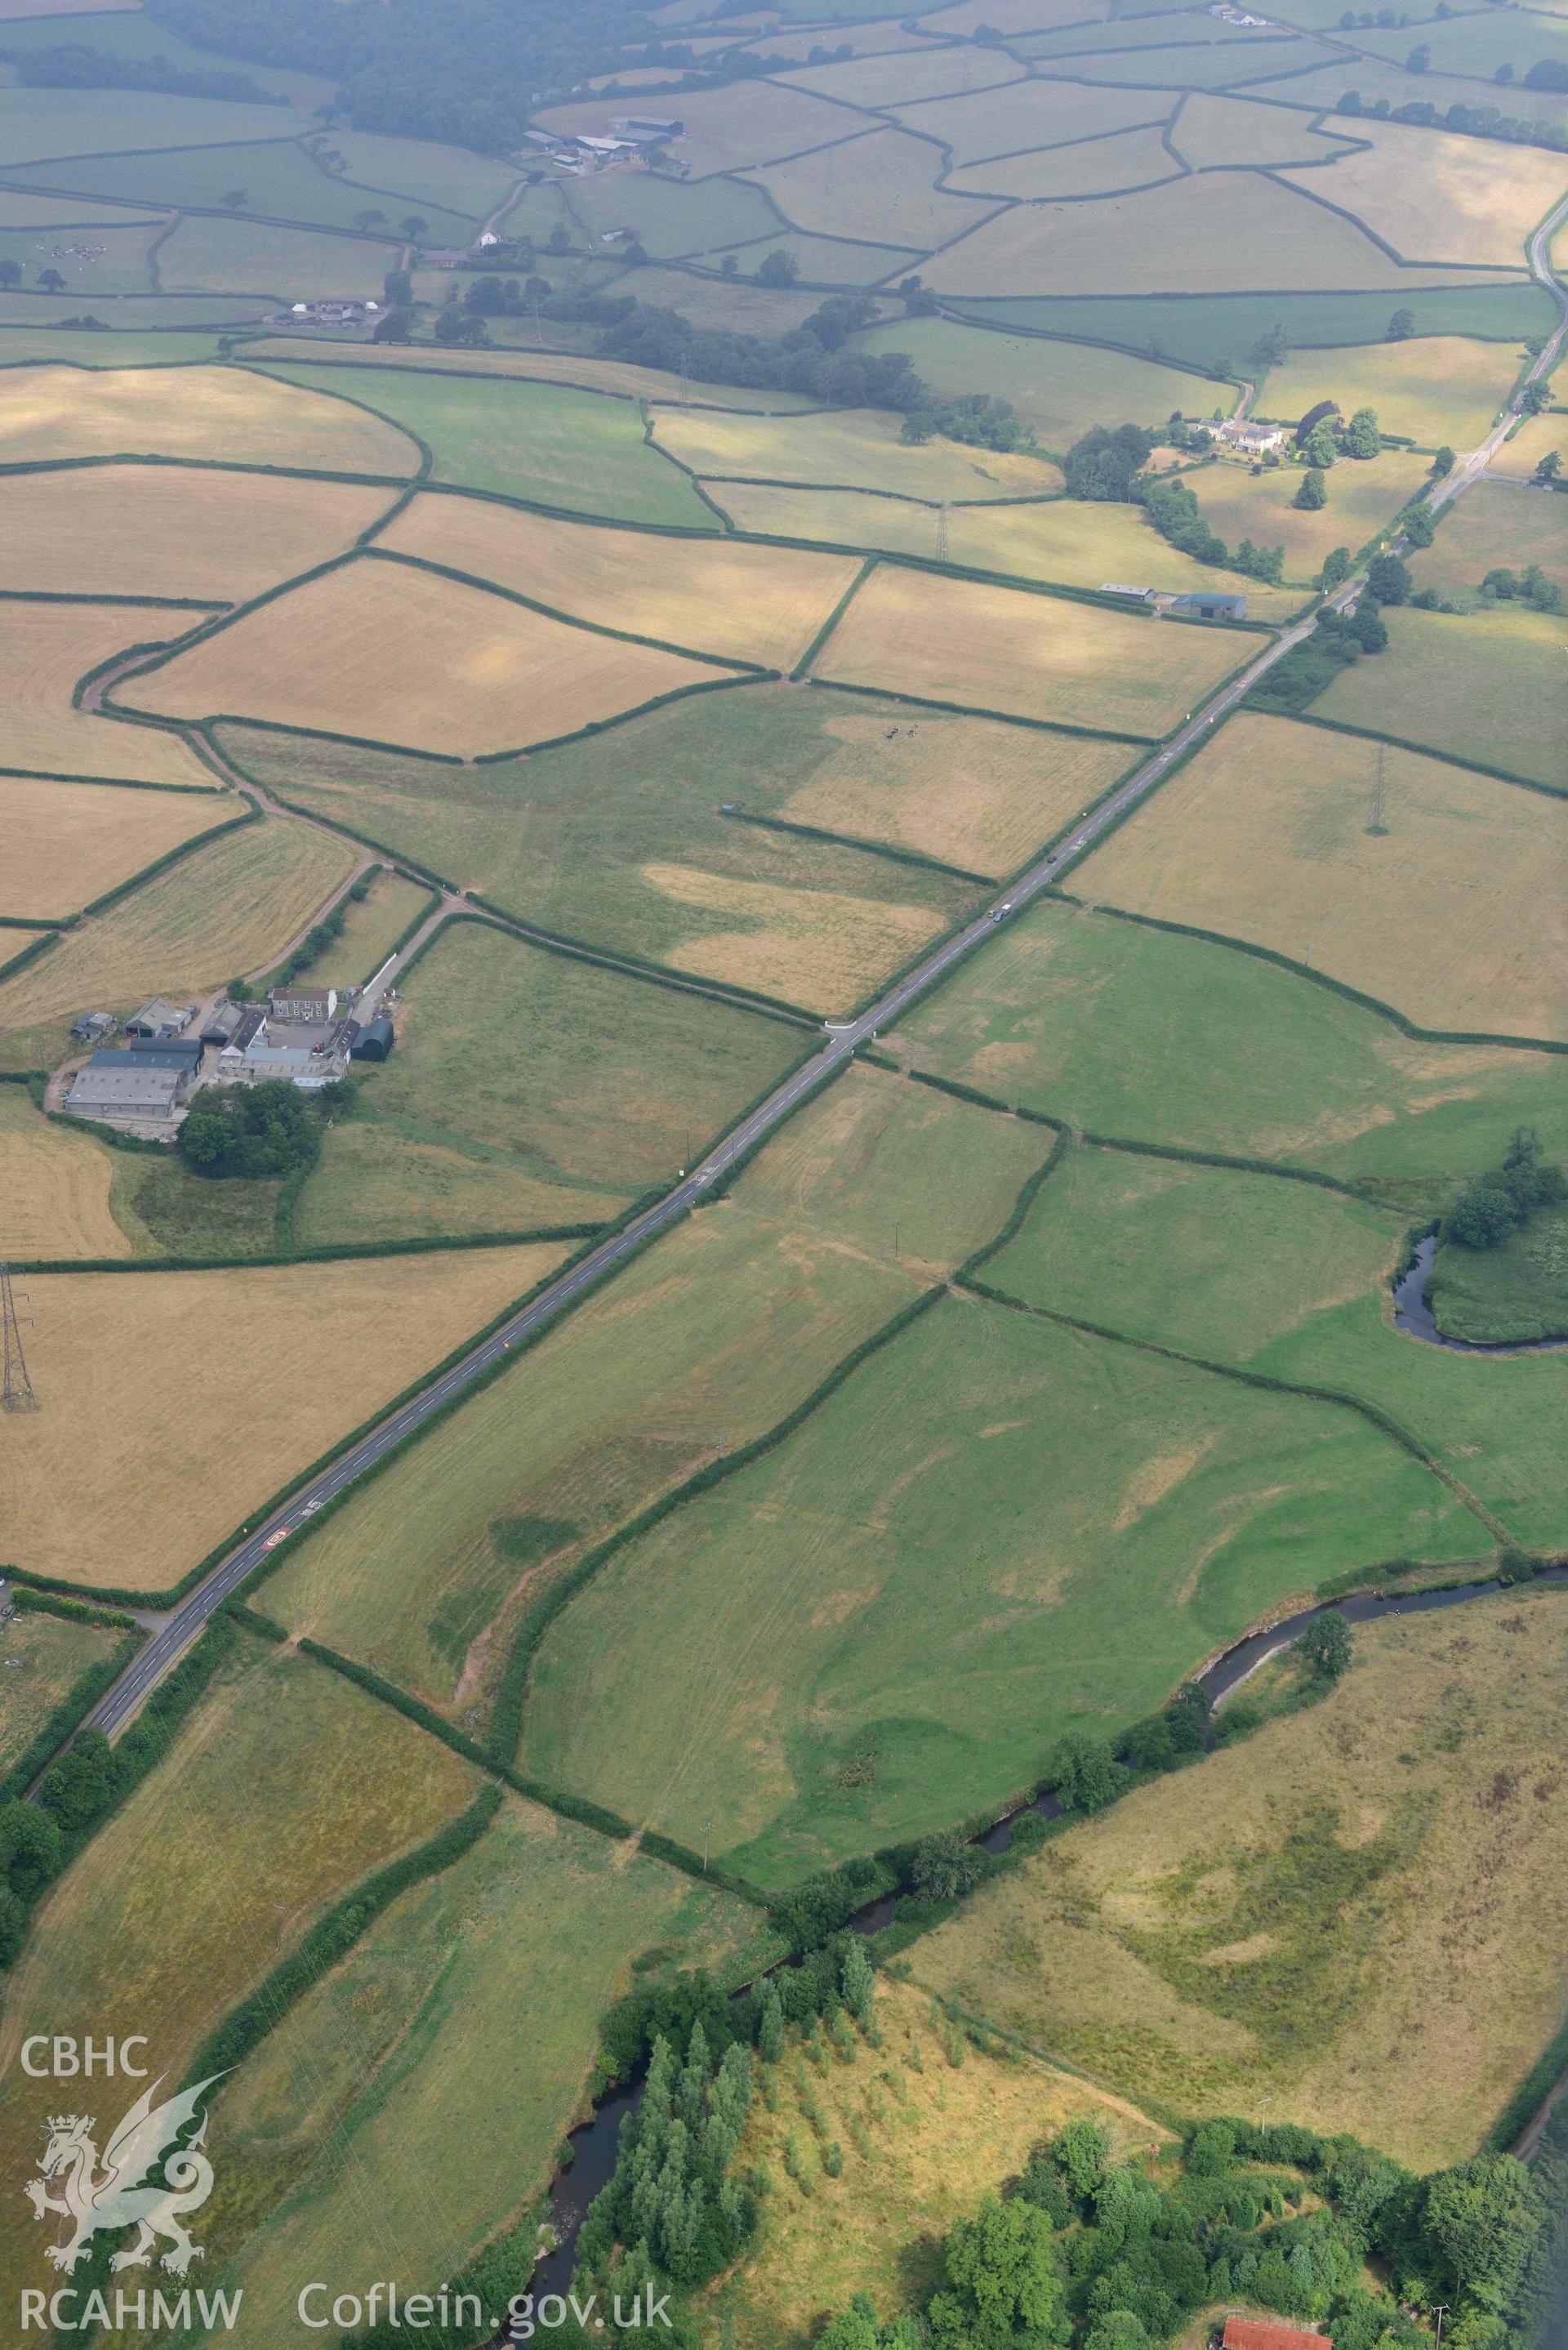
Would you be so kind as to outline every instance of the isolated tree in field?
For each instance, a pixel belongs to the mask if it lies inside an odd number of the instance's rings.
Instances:
[[[38,285],[41,289],[54,293],[64,292],[67,281],[58,270],[49,267],[39,273]]]
[[[22,274],[21,265],[13,259],[0,260],[0,287],[14,288],[20,284]]]
[[[1402,604],[1408,601],[1412,586],[1411,576],[1407,566],[1398,556],[1380,555],[1370,563],[1367,575],[1369,590],[1380,604]]]
[[[1352,457],[1366,460],[1381,453],[1382,441],[1375,411],[1367,407],[1355,411],[1345,431],[1344,443],[1345,453]]]
[[[248,191],[242,187],[230,190],[220,197],[220,204],[233,213],[248,207]]]
[[[374,227],[386,224],[388,216],[383,210],[377,208],[362,208],[354,214],[354,224],[362,231],[369,231]]]
[[[415,241],[426,234],[430,225],[427,220],[416,213],[410,213],[396,224],[400,233],[410,242]]]
[[[1349,1631],[1341,1615],[1331,1610],[1316,1617],[1303,1634],[1297,1645],[1302,1659],[1314,1677],[1336,1681],[1347,1668],[1352,1657]]]
[[[1504,85],[1511,83],[1514,76],[1514,68],[1511,63],[1506,61],[1495,70],[1493,77],[1494,82]]]
[[[1408,54],[1406,62],[1406,69],[1414,73],[1424,73],[1429,68],[1431,57],[1430,47],[1422,43],[1412,48]]]
[[[732,251],[722,255],[721,263],[721,276],[725,278],[732,279],[739,275],[740,264],[738,255]]]
[[[1338,585],[1349,577],[1352,566],[1350,549],[1342,546],[1332,550],[1324,559],[1316,582],[1320,589],[1327,589]]]
[[[1431,467],[1432,473],[1437,480],[1444,478],[1451,472],[1456,462],[1456,453],[1450,445],[1443,444],[1435,452]]]
[[[1324,472],[1315,465],[1309,468],[1303,475],[1293,502],[1295,508],[1310,511],[1322,509],[1328,503]]]
[[[1314,425],[1302,445],[1303,453],[1310,466],[1324,470],[1331,468],[1337,457],[1338,450],[1329,421],[1325,417]]]
[[[1563,459],[1560,452],[1554,450],[1547,452],[1538,461],[1534,470],[1535,478],[1549,484],[1556,479],[1562,469]]]
[[[757,282],[767,286],[783,287],[794,285],[798,276],[798,265],[793,255],[781,248],[769,252],[763,259],[756,273]]]
[[[1417,322],[1415,313],[1407,307],[1398,307],[1391,315],[1386,333],[1386,338],[1389,340],[1401,340],[1409,338],[1416,334]]]

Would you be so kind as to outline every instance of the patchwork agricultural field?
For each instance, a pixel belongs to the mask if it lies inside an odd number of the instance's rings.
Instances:
[[[1551,972],[1561,958],[1548,931],[1566,894],[1552,876],[1568,882],[1568,808],[1563,802],[1392,745],[1246,712],[1171,780],[1136,826],[1125,827],[1079,868],[1075,885],[1096,901],[1261,944],[1353,986],[1426,1028],[1564,1038],[1568,1004],[1556,1002]]]
[[[262,34],[212,0],[0,9],[0,1167],[5,1403],[0,1424],[0,1765],[103,1720],[0,1825],[0,2196],[37,2183],[38,2122],[77,2094],[11,2064],[28,2033],[145,2033],[153,2078],[214,2082],[193,2284],[244,2296],[237,2339],[282,2339],[305,2277],[334,2277],[344,2341],[381,2340],[370,2290],[483,2292],[442,2350],[495,2339],[510,2293],[669,2292],[680,2339],[744,2350],[1058,2338],[1065,2350],[1195,2350],[1241,2306],[1366,2345],[1543,2339],[1428,2229],[1437,2189],[1347,2222],[1356,2157],[1262,2132],[1208,2168],[1190,2125],[1219,2111],[1356,2135],[1422,2168],[1518,2136],[1562,2021],[1561,1598],[1534,1571],[1568,1550],[1568,1354],[1476,1351],[1563,1329],[1566,1024],[1559,429],[1557,334],[1568,297],[1528,243],[1568,192],[1552,18],[1517,9],[1349,26],[1323,0],[1265,25],[1131,0],[966,0],[907,19],[672,0],[655,10],[274,10]],[[1493,1575],[1511,1589],[1352,1627],[1349,1665],[1269,1659],[1186,1768],[1184,1688],[1230,1642],[1320,1597]],[[1451,495],[1354,663],[1292,658],[1264,710],[1241,681],[1304,639],[1324,565],[1345,582],[1445,470]],[[1324,506],[1297,507],[1303,466],[1220,454],[1194,428],[1301,418],[1374,410],[1385,446],[1328,466]],[[55,2206],[0,2232],[0,2298],[47,2279]],[[1053,1783],[1067,1813],[969,1856],[961,1838]],[[1436,1231],[1428,1304],[1470,1350],[1418,1344],[1403,1273]],[[1041,2291],[987,2302],[986,2263],[1028,2238]],[[1145,504],[1146,468],[1181,470],[1199,518]],[[82,2284],[130,2246],[100,2228]],[[91,2084],[99,2153],[120,2111]]]
[[[924,700],[971,705],[1042,722],[1158,738],[1251,655],[1252,639],[1224,631],[1149,622],[1094,607],[934,577],[885,565],[859,590],[814,664],[826,681],[863,685],[880,684]]]
[[[117,689],[119,705],[187,722],[231,715],[310,732],[374,740],[438,755],[472,758],[578,733],[672,693],[732,679],[735,672],[558,621],[534,608],[422,567],[367,557],[295,588],[287,598],[263,604],[156,670],[141,671]],[[462,691],[462,715],[455,716],[447,694],[455,682]]]
[[[1560,791],[1568,784],[1568,758],[1563,737],[1564,684],[1563,667],[1568,635],[1561,618],[1505,604],[1456,617],[1413,611],[1396,613],[1376,694],[1355,669],[1343,673],[1314,705],[1314,715],[1430,745],[1434,751],[1530,779]]]

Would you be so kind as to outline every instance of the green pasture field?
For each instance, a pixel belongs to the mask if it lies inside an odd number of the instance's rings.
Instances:
[[[0,166],[111,152],[285,138],[314,125],[291,109],[114,88],[0,88]]]
[[[940,192],[933,186],[944,161],[940,148],[898,130],[888,128],[767,168],[754,175],[784,216],[795,227],[820,236],[860,238],[924,251],[965,232],[986,216],[987,203]]]
[[[1542,61],[1568,66],[1568,27],[1533,12],[1486,10],[1458,15],[1449,21],[1424,24],[1407,39],[1402,32],[1376,29],[1356,31],[1355,46],[1401,68],[1416,41],[1429,50],[1431,72],[1494,82],[1499,67],[1511,66],[1520,85],[1531,67]],[[1512,104],[1493,90],[1477,101],[1497,103],[1512,112]],[[1526,105],[1539,99],[1536,91],[1521,88],[1519,94]],[[1541,92],[1549,104],[1552,94]]]
[[[137,1257],[177,1259],[266,1255],[277,1251],[275,1211],[282,1179],[261,1179],[215,1183],[192,1172],[173,1152],[146,1155],[110,1151],[109,1210]]]
[[[1480,480],[1445,510],[1432,546],[1413,556],[1409,567],[1418,588],[1434,588],[1441,598],[1473,608],[1484,576],[1496,567],[1522,572],[1534,563],[1568,591],[1568,498],[1522,489],[1505,477]]]
[[[1562,787],[1568,784],[1568,738],[1561,723],[1563,669],[1568,632],[1561,619],[1507,604],[1459,617],[1399,609],[1388,614],[1389,646],[1366,675],[1360,663],[1342,672],[1314,705],[1314,714],[1427,744],[1440,754],[1469,760]]]
[[[1397,1211],[1276,1175],[1236,1171],[1080,1145],[1071,1146],[1037,1194],[1020,1233],[981,1270],[984,1283],[1021,1301],[1210,1360],[1246,1364],[1266,1345],[1326,1309],[1384,1286],[1400,1254],[1406,1220]]]
[[[1105,139],[1085,140],[967,166],[947,183],[974,195],[1023,200],[1114,194],[1168,182],[1182,176],[1182,167],[1165,144],[1161,126],[1149,125]]]
[[[670,406],[653,411],[654,443],[703,476],[881,490],[937,502],[1047,495],[1060,493],[1063,480],[1057,467],[1030,453],[998,453],[935,436],[922,444],[902,440],[902,419],[889,411],[842,410],[799,416],[771,416]]]
[[[1464,335],[1510,342],[1550,330],[1553,313],[1542,289],[1521,278],[1512,285],[1453,286],[1373,292],[1304,293],[1293,291],[1233,296],[1172,296],[1119,299],[1042,297],[974,302],[954,294],[950,307],[976,324],[1112,344],[1155,358],[1251,377],[1252,347],[1277,323],[1284,325],[1293,348],[1383,341],[1395,307],[1412,310],[1420,335]]]
[[[524,1721],[529,1767],[689,1840],[711,1820],[715,1849],[762,1883],[785,1882],[845,1856],[1001,1804],[1044,1765],[1064,1730],[1111,1732],[1158,1703],[1197,1663],[1267,1608],[1319,1579],[1396,1555],[1472,1558],[1490,1542],[1435,1477],[1351,1411],[1257,1390],[960,1295],[943,1300],[866,1364],[783,1445],[619,1551],[554,1622],[538,1652]]]
[[[1560,2023],[1564,1992],[1562,1936],[1543,1912],[1542,1887],[1562,1882],[1564,1822],[1549,1794],[1558,1768],[1565,1626],[1560,1594],[1507,1592],[1449,1614],[1399,1615],[1355,1627],[1352,1666],[1335,1687],[1191,1769],[1166,1775],[1065,1833],[967,1902],[909,1954],[920,1993],[954,1995],[970,2013],[1185,2116],[1277,2109],[1325,2134],[1346,2131],[1420,2171],[1470,2157]],[[1478,1835],[1506,1866],[1478,1865]]]
[[[769,235],[780,224],[774,212],[757,190],[727,179],[687,182],[645,172],[597,174],[573,183],[566,196],[567,209],[580,224],[591,251],[601,250],[614,258],[615,246],[601,244],[605,235],[628,228],[655,259],[712,252],[749,239]]]
[[[918,1066],[1096,1133],[1303,1166],[1401,1188],[1472,1174],[1497,1163],[1497,1137],[1520,1123],[1536,1125],[1550,1149],[1568,1145],[1568,1118],[1555,1058],[1535,1051],[1430,1044],[1404,1037],[1392,1024],[1328,988],[1232,948],[1049,903],[1030,910],[901,1024],[895,1037]]]
[[[613,1219],[628,1204],[625,1191],[586,1189],[527,1171],[508,1153],[452,1132],[414,1139],[396,1126],[379,1120],[338,1118],[325,1135],[321,1156],[294,1210],[294,1233],[298,1246],[338,1246],[362,1241],[395,1242],[577,1225]]]
[[[1354,136],[1360,132],[1360,119],[1337,117],[1334,111],[1345,93],[1357,91],[1366,108],[1385,97],[1393,109],[1411,102],[1413,97],[1434,105],[1440,117],[1454,102],[1471,107],[1495,102],[1503,110],[1533,124],[1563,126],[1567,119],[1563,94],[1524,88],[1521,78],[1505,89],[1480,86],[1475,78],[1433,70],[1414,77],[1400,64],[1386,64],[1363,51],[1269,91],[1294,105],[1328,109],[1332,118],[1323,127]],[[1428,28],[1424,25],[1418,34],[1413,26],[1407,48],[1426,38]]]
[[[1343,546],[1354,551],[1389,527],[1396,514],[1415,496],[1429,473],[1428,460],[1411,452],[1388,449],[1370,461],[1341,460],[1326,473],[1326,504],[1313,512],[1294,506],[1303,473],[1292,464],[1253,473],[1249,465],[1226,460],[1212,461],[1182,476],[1198,499],[1203,520],[1234,550],[1245,536],[1262,546],[1284,545],[1286,577],[1300,587],[1310,587],[1332,548]]]
[[[112,1659],[125,1635],[113,1629],[64,1619],[36,1610],[19,1611],[0,1627],[0,1672],[4,1673],[4,1705],[0,1709],[0,1773],[13,1766],[87,1673]]]
[[[326,134],[325,146],[345,158],[347,183],[372,191],[398,191],[405,210],[410,203],[432,218],[431,206],[477,219],[486,219],[516,182],[517,171],[501,159],[425,140],[401,138],[357,130],[338,122]],[[523,222],[529,205],[546,192],[543,188],[526,189],[505,224],[509,232]]]
[[[1014,577],[1097,589],[1112,579],[1175,593],[1214,588],[1215,571],[1165,542],[1137,505],[1057,498],[1042,502],[950,506],[945,522],[949,561]],[[709,493],[740,529],[840,546],[870,546],[935,559],[938,517],[924,503],[867,494],[714,482]],[[1303,590],[1268,588],[1238,575],[1223,583],[1245,591],[1250,619],[1280,619],[1302,608]]]
[[[1273,1341],[1253,1358],[1251,1368],[1286,1378],[1319,1383],[1365,1398],[1390,1415],[1415,1436],[1501,1522],[1507,1542],[1553,1555],[1568,1545],[1568,1500],[1561,1475],[1562,1435],[1568,1407],[1568,1354],[1551,1353],[1488,1358],[1450,1352],[1406,1337],[1394,1327],[1387,1294],[1366,1295],[1326,1309]],[[1511,1128],[1490,1128],[1491,1164]]]
[[[1568,1334],[1568,1214],[1560,1207],[1538,1211],[1525,1230],[1513,1234],[1490,1252],[1476,1252],[1450,1243],[1440,1245],[1428,1287],[1428,1297],[1442,1330],[1452,1336],[1490,1344],[1524,1341]]]
[[[940,317],[898,320],[867,329],[856,338],[856,348],[872,353],[896,349],[909,351],[918,372],[940,394],[953,396],[980,390],[1008,400],[1045,447],[1061,454],[1094,425],[1110,419],[1156,424],[1177,410],[1234,403],[1225,386],[1211,394],[1189,374],[1081,344],[1067,345]]]
[[[1025,68],[1006,52],[981,50],[966,46],[863,57],[837,64],[810,68],[786,77],[789,86],[836,100],[845,106],[882,109],[956,93],[962,94],[1020,79]]]
[[[1139,16],[1107,23],[1070,25],[1028,34],[1009,46],[1033,62],[1134,50],[1202,47],[1222,48],[1237,57],[1267,56],[1278,34],[1271,33],[1260,38],[1254,30],[1230,27],[1201,12],[1149,16]]]
[[[130,226],[0,229],[0,260],[15,261],[22,272],[24,284],[36,285],[41,274],[51,269],[66,280],[67,295],[77,298],[151,291],[153,283],[148,264],[148,247],[162,224],[143,223]]]
[[[978,907],[977,886],[927,868],[737,821],[721,812],[724,799],[768,816],[809,785],[837,749],[831,721],[862,709],[855,699],[762,686],[692,697],[581,742],[463,771],[335,743],[223,730],[245,765],[276,780],[285,795],[406,854],[550,932],[750,988],[832,1017],[846,1013],[933,937]]]
[[[339,179],[318,167],[302,142],[286,139],[242,147],[211,147],[141,154],[111,155],[52,166],[28,175],[31,186],[123,194],[171,207],[220,210],[224,194],[243,189],[247,199],[234,216],[255,215],[331,228],[350,228],[360,211],[379,208],[386,216],[383,231],[389,234],[400,219],[418,210],[429,222],[428,242],[465,245],[478,232],[478,217],[437,208],[419,198],[389,196]]]
[[[332,98],[332,83],[322,76],[243,60],[188,43],[131,5],[102,9],[9,16],[0,22],[0,38],[6,51],[25,56],[36,50],[81,44],[99,53],[133,62],[162,57],[180,69],[242,71],[261,88],[281,94],[306,112]]]
[[[1431,1029],[1568,1041],[1568,927],[1562,918],[1566,893],[1549,878],[1568,875],[1568,804],[1408,749],[1248,710],[1210,737],[1140,812],[1089,854],[1076,886],[1099,903],[1247,941],[1303,962]]]
[[[753,1938],[757,1913],[743,1903],[510,1796],[481,1842],[452,1866],[400,1896],[337,1967],[285,2020],[216,2099],[213,2122],[231,2151],[207,2223],[209,2284],[239,2285],[265,2338],[279,2339],[294,2325],[300,2279],[326,2274],[358,2293],[395,2267],[411,2290],[437,2287],[548,2185],[561,2139],[582,2108],[603,2010],[634,1981],[657,1983],[673,1964],[722,1966]]]
[[[1253,165],[1273,166],[1326,161],[1346,151],[1345,138],[1312,129],[1313,116],[1288,108],[1288,85],[1280,85],[1280,103],[1265,91],[1262,99],[1233,98],[1196,91],[1185,98],[1170,130],[1170,142],[1192,169]]]
[[[1004,877],[1126,770],[1136,754],[1127,744],[1038,736],[985,719],[909,709],[888,699],[761,686],[691,699],[587,743],[535,754],[527,761],[458,772],[384,754],[231,726],[221,740],[244,769],[285,795],[447,875],[461,874],[492,901],[542,923],[650,953],[671,945],[672,910],[636,883],[639,859],[673,849],[740,879],[770,871],[803,881],[831,870],[832,847],[787,846],[776,834],[720,819],[714,797],[745,775],[745,807],[850,837],[914,850],[971,872]],[[598,895],[616,867],[618,895],[607,914]],[[909,868],[887,875],[883,887],[919,888]],[[566,827],[554,853],[539,835],[550,821]],[[868,882],[865,859],[837,868]],[[518,821],[525,806],[538,825]],[[580,820],[602,828],[579,834]]]
[[[1000,1226],[1023,1178],[1039,1164],[1049,1139],[869,1069],[854,1068],[800,1112],[739,1180],[733,1198],[680,1225],[495,1383],[325,1522],[265,1586],[269,1612],[366,1660],[433,1703],[481,1722],[524,1609],[597,1539],[716,1457],[756,1438],[804,1399],[840,1360]]]
[[[781,249],[795,260],[800,280],[807,286],[870,287],[884,278],[905,275],[919,257],[919,249],[908,244],[869,244],[856,239],[782,230],[735,249],[742,273],[756,273],[768,253]],[[822,300],[820,292],[815,296],[814,307]],[[710,255],[706,266],[712,267],[713,256]],[[622,279],[619,290],[628,290]]]
[[[1253,412],[1294,422],[1322,398],[1334,398],[1346,418],[1364,406],[1372,406],[1384,432],[1410,439],[1427,449],[1446,444],[1465,451],[1480,442],[1508,394],[1527,357],[1521,347],[1450,337],[1424,338],[1331,351],[1298,351],[1267,372]],[[1357,476],[1353,463],[1334,467],[1330,492]]]
[[[526,1173],[556,1184],[632,1192],[670,1180],[700,1145],[799,1057],[802,1036],[794,1027],[532,947],[487,925],[465,920],[441,933],[407,978],[397,1053],[381,1068],[361,1070],[360,1113],[416,1140],[463,1139],[506,1155]]]
[[[1122,91],[1034,78],[967,96],[959,95],[897,109],[896,119],[907,128],[942,142],[951,150],[950,169],[989,158],[1072,142],[1167,119],[1180,94],[1177,91]]]
[[[343,361],[267,368],[266,373],[312,389],[357,400],[420,437],[435,451],[434,479],[618,519],[712,527],[714,519],[680,472],[644,444],[641,413],[633,401],[542,383],[491,380],[390,369],[358,369]]]
[[[1318,203],[1280,176],[1195,173],[1158,187],[1081,204],[1061,200],[1006,210],[933,258],[924,274],[935,291],[969,304],[978,297],[1116,293],[1127,296],[1166,296],[1172,289],[1229,295],[1284,282],[1310,289],[1378,288],[1403,300],[1408,285],[1441,285],[1451,273],[1446,266],[1403,268],[1352,219]],[[1235,233],[1244,218],[1247,234]]]
[[[1333,54],[1324,45],[1308,38],[1259,37],[1253,34],[1237,41],[1177,47],[1154,45],[1100,54],[1049,57],[1039,63],[1041,72],[1091,84],[1147,87],[1177,85],[1195,89],[1218,90],[1271,85],[1276,80],[1326,63]],[[1280,85],[1287,99],[1292,86],[1287,78]]]
[[[812,94],[807,87],[793,87],[794,77],[774,80],[751,77],[723,86],[681,95],[680,114],[684,126],[678,152],[696,182],[721,173],[742,171],[849,135],[859,126],[853,112]],[[546,130],[596,134],[607,130],[621,101],[604,96],[546,109],[535,119]]]
[[[5,230],[66,226],[122,227],[137,224],[140,218],[150,227],[162,224],[145,206],[140,216],[135,207],[97,203],[76,196],[26,192],[0,188],[0,227]]]
[[[397,244],[236,219],[187,214],[154,255],[159,288],[165,293],[235,289],[266,294],[286,305],[300,299],[380,297],[385,272],[396,263]]]
[[[673,309],[702,330],[776,338],[794,329],[823,303],[821,292],[764,287],[754,283],[754,273],[766,253],[778,248],[792,249],[799,243],[782,228],[742,250],[737,256],[745,276],[731,280],[675,267],[642,266],[616,278],[606,289],[618,298],[628,293],[654,307]],[[868,255],[858,247],[846,247],[857,268],[867,262],[873,275],[890,267],[899,256],[875,247]],[[701,399],[722,397],[722,387],[692,385],[691,396]],[[678,378],[666,376],[667,398],[677,392]],[[765,405],[790,405],[787,394],[781,402],[769,400]]]
[[[205,2035],[357,1879],[431,1835],[479,1790],[479,1774],[399,1716],[310,1661],[242,1635],[163,1762],[93,1839],[89,1853],[51,1888],[7,1984],[10,2031],[145,2032],[154,2069],[176,2080]],[[0,2168],[8,2199],[18,2203],[46,2111],[58,2106],[57,2087],[10,2067],[0,2104],[5,2125]],[[38,2256],[29,2230],[8,2227],[0,2244],[0,2274],[8,2292],[33,2279]]]
[[[374,879],[368,898],[344,904],[345,925],[341,935],[308,968],[306,976],[311,986],[337,988],[341,993],[359,987],[375,975],[415,918],[434,908],[436,899],[426,887],[384,869]]]

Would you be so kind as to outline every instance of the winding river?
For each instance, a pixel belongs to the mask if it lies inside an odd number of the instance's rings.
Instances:
[[[1507,1343],[1469,1342],[1445,1336],[1438,1329],[1426,1293],[1438,1243],[1435,1235],[1429,1235],[1418,1243],[1410,1267],[1396,1285],[1394,1298],[1396,1325],[1404,1335],[1444,1349],[1468,1354],[1505,1357],[1561,1350],[1568,1347],[1568,1337]]]

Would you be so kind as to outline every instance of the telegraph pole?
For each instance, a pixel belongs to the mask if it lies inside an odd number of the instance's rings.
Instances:
[[[948,502],[944,500],[939,504],[936,537],[936,556],[939,561],[947,562],[949,553],[948,534]]]

